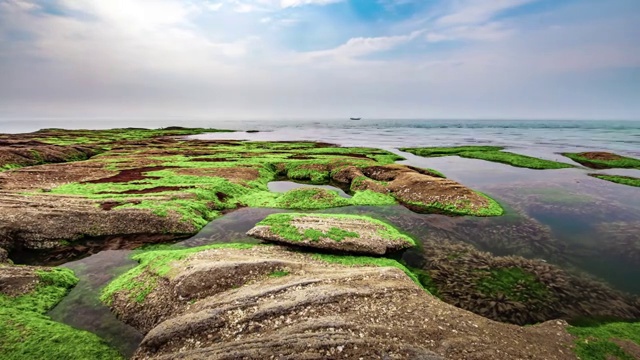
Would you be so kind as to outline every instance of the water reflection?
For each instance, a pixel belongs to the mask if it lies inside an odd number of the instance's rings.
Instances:
[[[67,296],[53,309],[49,313],[52,319],[66,324],[78,329],[89,331],[98,335],[127,358],[131,356],[143,338],[142,334],[132,327],[118,320],[106,305],[102,304],[99,298],[101,289],[115,277],[138,264],[129,258],[130,251],[124,250],[111,250],[101,252],[84,259],[68,263],[63,266],[73,270],[80,280]]]

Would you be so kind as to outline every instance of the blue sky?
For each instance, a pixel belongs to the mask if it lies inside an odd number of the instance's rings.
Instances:
[[[640,119],[640,0],[110,0],[0,0],[0,117],[185,117],[221,119],[346,117],[354,114],[382,118],[501,118]]]

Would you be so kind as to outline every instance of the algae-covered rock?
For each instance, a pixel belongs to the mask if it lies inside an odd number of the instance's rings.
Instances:
[[[109,285],[103,297],[123,320],[147,334],[132,359],[325,359],[329,358],[354,359],[575,359],[570,350],[572,338],[565,330],[566,322],[556,321],[530,327],[521,327],[495,322],[444,303],[427,293],[406,275],[397,262],[387,259],[306,254],[277,246],[227,244],[201,249],[147,252],[135,257],[142,264]]]
[[[634,158],[622,156],[614,153],[598,151],[593,152],[571,153],[563,153],[563,155],[587,167],[595,169],[627,168],[631,168],[640,169],[640,160]]]
[[[459,146],[455,147],[437,147],[415,148],[402,148],[401,150],[420,156],[426,157],[457,156],[494,162],[501,163],[513,166],[538,170],[572,168],[572,165],[560,162],[533,157],[515,153],[503,151],[505,148],[498,146]]]
[[[495,201],[456,182],[427,172],[404,166],[395,164],[391,165],[367,167],[362,170],[368,179],[372,179],[384,185],[384,191],[388,192],[402,204],[414,211],[419,212],[440,213],[454,215],[495,216],[503,214],[503,209]]]
[[[222,213],[242,207],[263,207],[306,210],[354,205],[361,206],[387,205],[399,203],[415,211],[463,215],[493,216],[503,214],[500,206],[492,200],[450,180],[443,179],[426,170],[392,164],[402,158],[388,151],[370,148],[350,148],[315,142],[257,142],[189,140],[175,136],[202,133],[208,129],[171,128],[154,130],[126,129],[91,131],[69,131],[54,129],[28,134],[0,135],[0,141],[13,151],[24,145],[55,147],[65,151],[75,151],[79,144],[100,154],[83,161],[34,165],[0,173],[0,245],[11,251],[15,249],[53,249],[71,252],[92,249],[102,241],[104,248],[134,247],[142,243],[173,240],[193,234]],[[321,189],[297,189],[281,194],[268,191],[268,183],[283,178],[322,184],[335,180],[351,190],[353,197],[346,200],[334,192]],[[137,240],[132,244],[122,244],[121,238],[134,236]]]
[[[78,281],[70,269],[21,266],[0,266],[0,358],[8,360],[36,359],[51,360],[63,359],[110,360],[123,359],[120,355],[95,335],[85,331],[78,330],[66,325],[52,321],[45,313],[56,305]]]
[[[257,225],[246,234],[257,238],[277,243],[328,250],[357,253],[379,255],[407,248],[416,245],[412,238],[402,234],[390,225],[380,221],[364,216],[346,215],[310,214],[271,214]]]

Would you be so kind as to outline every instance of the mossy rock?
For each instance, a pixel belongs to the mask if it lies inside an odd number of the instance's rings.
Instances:
[[[624,185],[636,187],[640,187],[640,178],[628,176],[612,175],[602,174],[588,174],[592,177],[611,182]]]
[[[539,170],[550,169],[555,169],[572,168],[573,166],[568,164],[504,151],[504,147],[492,146],[460,146],[458,147],[436,147],[414,148],[402,148],[401,150],[420,156],[425,157],[458,156],[468,158],[477,159],[506,164],[513,166]]]
[[[86,331],[78,330],[64,324],[53,321],[44,314],[56,305],[79,280],[70,269],[60,268],[51,269],[20,266],[1,266],[0,271],[0,327],[0,357],[7,360],[36,359],[51,360],[64,359],[111,360],[124,359],[117,351],[111,348],[99,337]]]
[[[260,239],[281,244],[313,248],[325,250],[365,254],[380,255],[414,246],[414,240],[407,236],[402,234],[392,226],[383,222],[366,216],[348,215],[314,214],[288,214],[271,214],[252,229],[246,234]]]
[[[584,166],[595,169],[629,168],[634,169],[640,169],[640,159],[631,158],[608,152],[583,152],[581,153],[563,153],[563,155]]]

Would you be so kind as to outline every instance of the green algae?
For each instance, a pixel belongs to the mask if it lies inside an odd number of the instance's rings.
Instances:
[[[321,238],[327,238],[338,242],[348,238],[357,238],[361,236],[358,233],[333,227],[326,232],[310,229],[301,232],[290,223],[298,218],[311,217],[341,220],[341,219],[363,221],[379,227],[378,234],[385,239],[404,241],[409,243],[415,246],[415,240],[408,236],[401,233],[391,225],[379,220],[365,216],[340,214],[317,214],[281,213],[269,215],[264,219],[255,225],[258,226],[270,226],[272,232],[290,241],[317,241]]]
[[[74,195],[96,200],[111,199],[124,202],[114,210],[130,208],[148,209],[158,216],[165,216],[174,211],[185,221],[191,223],[198,229],[217,216],[223,211],[241,206],[264,207],[309,210],[354,205],[384,205],[397,203],[391,197],[367,192],[355,195],[353,200],[340,197],[338,193],[321,189],[298,189],[280,194],[271,193],[267,187],[268,182],[275,180],[279,173],[298,179],[305,179],[315,183],[328,183],[330,175],[328,168],[337,164],[369,166],[376,163],[370,156],[386,163],[400,158],[396,155],[376,149],[356,148],[316,148],[316,143],[253,143],[238,142],[237,144],[220,146],[215,144],[210,147],[216,154],[198,158],[206,161],[192,161],[193,157],[180,155],[162,156],[152,158],[170,169],[146,172],[144,181],[134,181],[123,183],[72,183],[59,186],[51,191],[52,195]],[[243,169],[257,172],[257,179],[232,182],[224,178],[207,175],[182,175],[175,172],[172,168],[220,171]],[[128,157],[111,158],[103,154],[91,161],[108,162],[109,168],[125,170],[132,167]],[[133,195],[127,192],[138,192],[162,187],[171,187],[178,190]],[[316,154],[313,160],[290,159],[293,149],[302,154]],[[158,195],[171,196],[167,201],[145,200]]]
[[[640,178],[638,178],[627,176],[612,175],[600,174],[588,174],[590,176],[603,180],[620,184],[637,187],[640,187]]]
[[[24,167],[18,164],[5,164],[0,166],[0,172],[5,171],[16,169]]]
[[[502,295],[508,300],[521,302],[530,300],[536,298],[544,301],[548,299],[551,295],[547,287],[536,278],[535,275],[529,273],[520,268],[514,267],[504,268],[493,269],[487,272],[485,276],[478,280],[477,284],[477,289],[484,295],[496,297]]]
[[[0,352],[3,360],[39,359],[44,360],[75,359],[82,360],[111,360],[124,359],[117,351],[111,348],[102,340],[92,333],[75,329],[69,326],[53,321],[47,316],[37,313],[21,311],[9,308],[1,308],[0,313]]]
[[[410,270],[399,262],[395,260],[387,258],[381,258],[362,256],[339,255],[327,254],[312,254],[313,258],[329,263],[334,263],[346,266],[365,266],[388,267],[394,267],[401,270],[415,283],[428,293],[429,291],[422,284],[416,275]]]
[[[566,328],[570,333],[577,337],[576,344],[574,351],[582,360],[606,360],[612,357],[623,360],[632,360],[636,358],[627,353],[617,344],[612,341],[613,339],[621,341],[628,341],[633,342],[636,346],[640,346],[640,322],[629,323],[627,322],[613,322],[609,323],[597,324],[582,326],[573,326]]]
[[[290,272],[285,270],[276,270],[269,274],[269,277],[277,278],[286,276],[290,274]]]
[[[230,130],[226,130],[199,128],[176,128],[154,129],[130,128],[125,128],[121,129],[97,130],[78,130],[56,129],[44,129],[34,133],[34,140],[49,144],[58,145],[101,144],[105,144],[123,141],[135,141],[166,136],[183,136],[194,135],[213,132],[233,132]]]
[[[406,202],[409,207],[421,212],[438,213],[449,215],[466,216],[472,216],[485,217],[500,216],[504,214],[504,210],[498,202],[486,195],[479,192],[475,192],[479,195],[487,199],[488,204],[486,207],[478,208],[473,208],[469,200],[460,200],[456,202],[447,204],[436,202],[427,204],[416,202]]]
[[[26,359],[41,359],[45,360],[70,359],[110,359],[122,359],[119,353],[110,347],[102,340],[94,334],[84,331],[78,330],[64,324],[53,321],[44,314],[56,305],[78,281],[71,270],[63,268],[55,268],[44,270],[36,270],[40,281],[35,290],[27,294],[15,297],[0,295],[0,353],[3,359],[11,360]]]
[[[555,169],[572,168],[572,165],[509,152],[501,151],[505,148],[494,146],[462,146],[458,147],[406,148],[399,149],[423,157],[458,156],[468,158],[477,159],[501,163],[513,166],[539,170],[546,169]]]
[[[170,250],[161,250],[139,251],[131,257],[141,264],[121,275],[108,284],[102,291],[100,298],[101,301],[108,305],[112,303],[114,295],[118,292],[125,291],[130,299],[139,303],[144,302],[146,296],[154,290],[157,285],[158,279],[162,277],[168,276],[171,269],[170,263],[181,260],[192,254],[210,249],[224,248],[247,249],[257,245],[254,244],[234,243],[227,244],[217,244],[194,248]]]
[[[632,157],[626,157],[615,154],[610,154],[619,158],[613,159],[591,159],[583,156],[582,153],[562,153],[563,156],[567,157],[576,162],[588,167],[598,169],[625,168],[640,169],[640,159],[630,158]]]
[[[422,287],[428,291],[431,294],[439,298],[438,292],[439,292],[437,285],[434,281],[429,272],[421,269],[405,266],[407,265],[403,263],[406,268],[411,271],[413,275],[417,278]]]
[[[362,191],[356,191],[350,200],[351,205],[358,206],[380,206],[397,205],[398,203],[393,196],[386,194],[379,193],[369,190]]]
[[[496,146],[458,146],[456,147],[435,147],[413,148],[402,148],[399,150],[411,153],[415,155],[426,157],[433,157],[446,156],[457,155],[464,152],[491,152],[500,151],[504,149],[504,147]]]

